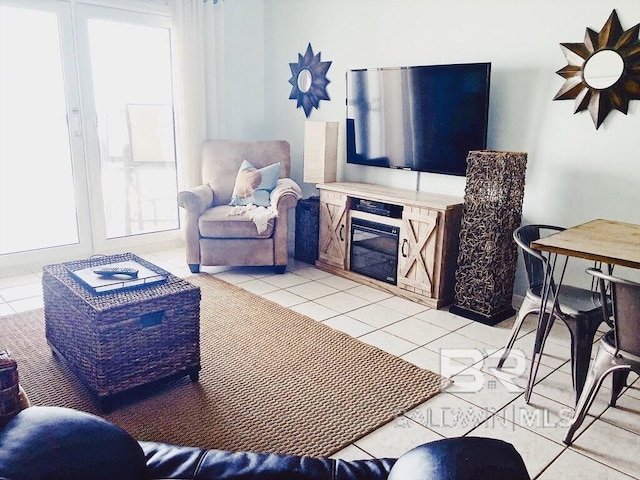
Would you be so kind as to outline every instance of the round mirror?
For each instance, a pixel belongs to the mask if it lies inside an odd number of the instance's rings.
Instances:
[[[309,69],[302,69],[299,73],[297,79],[297,85],[299,90],[304,93],[308,92],[310,90],[312,82],[312,75]]]
[[[623,74],[624,68],[624,62],[620,54],[613,50],[601,50],[590,56],[586,61],[583,68],[583,75],[585,83],[590,87],[599,90],[608,88],[616,84]]]

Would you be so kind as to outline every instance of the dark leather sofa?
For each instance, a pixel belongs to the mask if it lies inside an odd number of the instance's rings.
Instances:
[[[272,454],[210,450],[149,442],[138,442],[121,429],[101,418],[71,409],[35,406],[23,410],[0,430],[0,479],[22,480],[139,479],[166,479],[237,480],[242,479],[361,480],[378,479],[401,480],[428,479],[432,480],[475,479],[509,480],[530,479],[521,457],[511,444],[498,440],[475,437],[445,439],[420,446],[397,459],[374,459],[351,461]]]

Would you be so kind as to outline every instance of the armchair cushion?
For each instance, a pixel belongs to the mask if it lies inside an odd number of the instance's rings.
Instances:
[[[250,216],[246,215],[232,215],[231,212],[234,207],[228,205],[224,205],[207,209],[199,218],[199,229],[201,237],[212,238],[270,238],[273,232],[273,222],[270,221],[265,231],[258,233],[256,225]]]
[[[258,169],[248,161],[244,160],[238,171],[235,182],[230,205],[234,206],[247,205],[268,206],[270,202],[270,193],[276,185],[280,174],[280,162],[275,163]]]

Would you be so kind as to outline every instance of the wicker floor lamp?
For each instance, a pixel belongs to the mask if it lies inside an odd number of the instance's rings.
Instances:
[[[513,315],[512,299],[518,251],[511,234],[521,223],[527,153],[488,151],[471,151],[467,158],[466,183],[456,278],[454,302],[449,312],[489,325],[493,325]]]

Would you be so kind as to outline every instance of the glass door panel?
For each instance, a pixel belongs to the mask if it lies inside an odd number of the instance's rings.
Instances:
[[[132,1],[129,10],[125,1],[117,8],[54,0],[0,0],[0,275],[93,254],[134,249],[155,242],[177,242],[179,238],[176,165],[170,41],[170,19],[166,13],[140,12]]]
[[[167,230],[178,229],[177,184],[169,29],[90,18],[87,25],[91,68],[100,164],[100,181],[104,211],[106,239]]]
[[[56,12],[0,6],[0,255],[79,243],[80,237],[76,208],[76,192],[74,184],[71,141],[67,118],[67,95],[64,74],[59,17]]]

